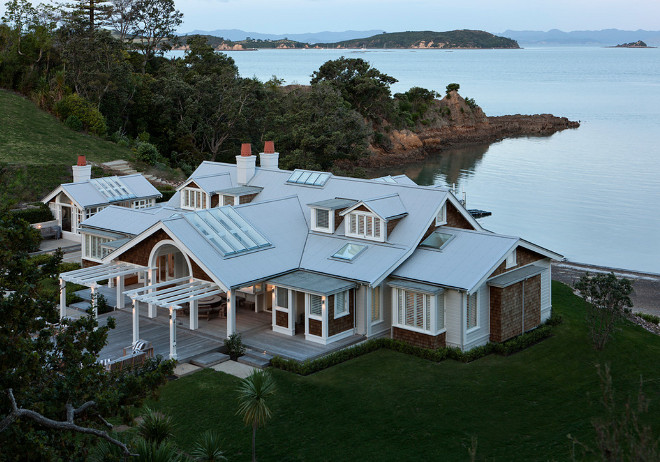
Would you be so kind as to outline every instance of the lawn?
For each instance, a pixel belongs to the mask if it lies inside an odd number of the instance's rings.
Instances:
[[[59,164],[69,166],[76,164],[78,155],[84,154],[92,161],[100,162],[128,158],[131,154],[129,149],[99,138],[70,130],[54,117],[40,109],[25,97],[0,89],[0,163],[31,165],[46,165]]]
[[[272,369],[279,390],[272,401],[273,419],[257,433],[258,456],[260,461],[312,460],[316,461],[369,460],[387,461],[416,460],[469,461],[467,449],[473,436],[478,440],[477,460],[501,461],[566,460],[570,458],[569,433],[589,443],[594,437],[590,419],[603,415],[596,364],[611,364],[616,399],[623,403],[637,392],[641,375],[645,380],[644,391],[651,400],[647,421],[654,422],[651,416],[660,412],[660,338],[627,323],[602,352],[593,351],[589,341],[584,320],[584,304],[564,285],[553,281],[553,303],[555,311],[564,318],[564,323],[554,328],[554,336],[520,353],[507,357],[491,355],[468,364],[448,360],[437,364],[388,350],[380,350],[306,377]],[[174,438],[182,447],[189,448],[200,433],[213,427],[224,435],[226,455],[232,460],[250,460],[250,432],[235,414],[237,378],[218,372],[205,370],[169,383],[161,389],[160,400],[151,405],[173,416],[177,426]],[[656,419],[654,431],[659,431]]]

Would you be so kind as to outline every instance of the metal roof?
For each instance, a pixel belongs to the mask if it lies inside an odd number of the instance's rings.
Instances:
[[[125,237],[125,235],[113,232],[91,228],[85,225],[81,226],[81,231],[85,233],[108,238],[115,240],[117,239],[121,239]]]
[[[310,186],[323,187],[332,175],[331,173],[296,169],[289,177],[286,182],[290,184],[297,184]]]
[[[343,209],[351,207],[358,202],[355,200],[338,198],[334,198],[315,202],[307,204],[310,207],[315,207],[333,210]]]
[[[66,183],[61,185],[62,190],[83,208],[102,205],[128,200],[157,197],[162,197],[161,193],[145,178],[140,174],[134,174],[132,175],[118,176],[98,178],[74,183]]]
[[[128,237],[125,237],[127,238],[122,238],[111,241],[104,243],[103,242],[100,247],[112,250],[116,250],[117,249],[126,243],[132,238]]]
[[[125,200],[137,197],[135,193],[118,177],[114,176],[115,177],[102,177],[89,180],[92,185],[107,198],[108,202],[124,201]]]
[[[267,283],[281,287],[321,295],[329,295],[351,289],[356,287],[355,283],[347,281],[334,277],[299,270],[291,273],[268,280]]]
[[[386,220],[407,215],[407,211],[398,194],[393,194],[393,195],[372,199],[364,201],[365,206],[372,210],[382,218]]]
[[[237,196],[256,194],[260,193],[264,188],[255,186],[237,186],[239,187],[234,187],[216,191],[217,193],[230,195]]]
[[[455,236],[440,250],[424,247],[418,247],[408,259],[392,273],[392,276],[471,291],[499,262],[504,260],[507,254],[516,246],[519,239],[515,237],[503,236],[488,232],[442,227],[442,232]]]
[[[82,222],[82,228],[91,227],[98,229],[110,230],[125,234],[138,235],[150,227],[162,220],[168,218],[177,213],[181,212],[180,210],[166,206],[159,206],[143,209],[134,209],[125,207],[113,206],[109,206]]]
[[[500,288],[504,288],[524,280],[542,273],[545,268],[533,264],[504,273],[488,280],[488,285]]]
[[[388,282],[388,286],[396,288],[408,289],[409,290],[426,293],[434,295],[444,292],[444,289],[440,287],[427,284],[410,281],[398,280],[393,280]]]
[[[233,186],[232,180],[230,174],[226,172],[220,172],[218,173],[211,173],[204,175],[200,175],[192,177],[184,183],[178,188],[179,190],[187,186],[190,182],[194,182],[200,189],[209,194],[214,194],[228,188]]]

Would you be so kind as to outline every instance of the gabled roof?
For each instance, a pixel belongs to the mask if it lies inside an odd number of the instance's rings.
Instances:
[[[240,196],[256,194],[260,193],[263,189],[262,187],[252,186],[239,186],[220,190],[216,193],[236,196]]]
[[[106,177],[92,179],[74,183],[66,183],[61,185],[44,198],[42,201],[47,202],[53,199],[58,193],[63,192],[73,201],[82,208],[104,205],[127,200],[143,199],[147,198],[162,197],[161,193],[145,178],[140,174],[134,174],[130,175]]]
[[[177,213],[181,213],[178,209],[166,206],[159,206],[142,209],[135,209],[111,205],[81,223],[82,228],[90,228],[112,230],[126,234],[135,235],[139,234],[160,221],[168,218]]]
[[[230,174],[227,172],[222,172],[218,173],[214,173],[192,177],[187,180],[178,187],[177,192],[188,186],[192,183],[194,183],[205,192],[209,194],[214,194],[233,186],[232,180]]]
[[[408,214],[398,194],[394,193],[389,195],[360,201],[353,206],[341,212],[340,215],[343,216],[351,212],[360,206],[364,206],[385,221],[405,216]]]
[[[351,207],[357,203],[355,200],[338,198],[334,198],[315,202],[307,204],[309,207],[326,209],[333,210],[345,209],[346,208]]]

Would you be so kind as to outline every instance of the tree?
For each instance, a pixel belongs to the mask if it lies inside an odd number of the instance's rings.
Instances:
[[[131,31],[134,45],[143,56],[142,72],[146,72],[146,65],[152,57],[167,50],[171,47],[170,41],[176,40],[175,30],[182,22],[183,14],[175,9],[174,0],[137,0],[132,18]]]
[[[619,279],[612,273],[595,275],[587,273],[573,286],[587,302],[587,323],[591,338],[595,349],[602,350],[614,331],[618,322],[623,316],[625,307],[630,309],[633,305],[629,295],[633,292],[631,280],[624,278]]]
[[[115,325],[111,318],[105,326],[99,326],[94,316],[83,316],[78,320],[60,320],[53,298],[43,297],[41,287],[47,283],[56,286],[61,254],[38,260],[29,258],[28,250],[39,236],[31,226],[8,211],[8,202],[4,196],[0,208],[0,332],[0,453],[0,460],[71,460],[83,458],[91,446],[100,438],[120,447],[125,456],[130,453],[128,447],[108,433],[110,426],[105,418],[118,414],[122,408],[138,403],[164,382],[173,369],[173,362],[155,359],[127,374],[110,373],[97,361],[99,352],[106,342],[108,330]]]
[[[111,5],[109,17],[109,25],[117,32],[119,41],[123,44],[128,37],[136,19],[136,10],[137,0],[111,0]]]
[[[391,98],[390,86],[398,80],[370,66],[368,62],[359,58],[342,58],[325,62],[319,69],[312,74],[311,84],[314,85],[326,81],[339,90],[343,98],[354,108],[366,118],[376,122],[391,115],[393,108]]]
[[[275,383],[272,377],[268,372],[261,370],[255,370],[253,373],[241,381],[238,390],[239,398],[239,406],[237,414],[242,416],[246,425],[252,426],[253,431],[252,436],[252,461],[256,462],[256,432],[257,428],[263,426],[271,416],[271,411],[266,400],[275,393]]]
[[[460,89],[460,85],[457,83],[451,83],[446,86],[446,94],[448,95],[453,91],[457,91]]]

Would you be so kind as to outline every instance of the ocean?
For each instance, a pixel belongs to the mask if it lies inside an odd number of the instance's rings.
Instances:
[[[383,173],[405,173],[420,184],[454,185],[466,192],[467,206],[492,212],[492,216],[480,219],[481,224],[492,231],[518,236],[562,254],[571,261],[649,272],[660,273],[660,49],[626,49],[583,47],[539,47],[514,50],[267,50],[227,53],[236,61],[241,76],[267,80],[276,75],[287,83],[308,84],[313,71],[326,61],[342,56],[364,58],[379,70],[399,79],[391,90],[398,93],[417,86],[443,92],[448,83],[459,83],[461,96],[474,98],[488,115],[550,113],[582,122],[579,129],[562,131],[549,137],[527,137],[503,140],[494,144],[449,150],[433,155],[421,163],[399,166]]]

